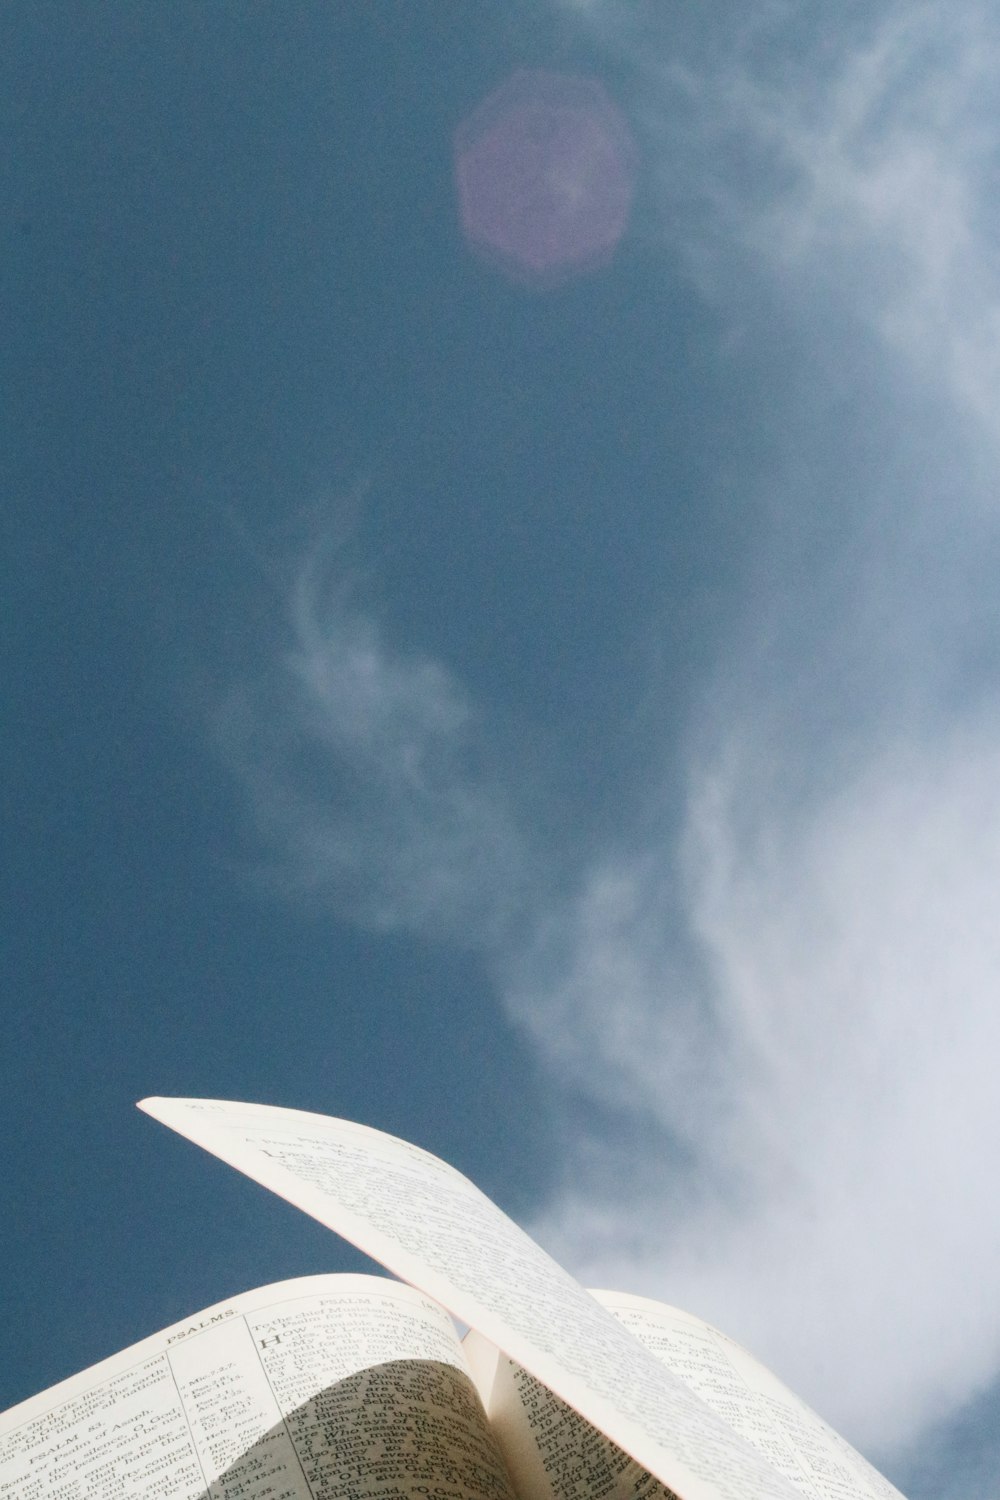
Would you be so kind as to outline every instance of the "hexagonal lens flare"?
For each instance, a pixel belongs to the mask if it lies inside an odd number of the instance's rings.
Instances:
[[[513,279],[528,285],[546,287],[609,263],[626,228],[632,200],[636,160],[635,144],[625,119],[596,80],[551,72],[520,70],[484,100],[458,128],[455,137],[455,166],[460,218],[468,243],[476,252]]]

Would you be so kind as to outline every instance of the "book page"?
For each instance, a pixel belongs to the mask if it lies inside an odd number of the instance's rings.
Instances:
[[[829,1426],[739,1345],[701,1320],[659,1302],[618,1293],[594,1292],[594,1296],[618,1317],[633,1334],[742,1435],[809,1500],[902,1500],[898,1491]],[[671,1495],[621,1449],[473,1330],[466,1335],[463,1348],[504,1457],[519,1492],[554,1500],[610,1500]]]
[[[220,1101],[150,1099],[139,1107],[320,1220],[484,1335],[685,1500],[799,1500],[792,1483],[669,1368],[637,1342],[617,1318],[593,1298],[460,1173],[419,1148],[365,1127],[304,1112]]]
[[[901,1493],[825,1422],[742,1347],[717,1330],[689,1314],[659,1302],[625,1294],[598,1291],[593,1293],[637,1338],[742,1435],[809,1500],[902,1500]]]
[[[475,1329],[468,1332],[462,1346],[517,1493],[533,1500],[677,1500],[677,1496],[571,1406],[487,1342]]]
[[[376,1276],[324,1276],[285,1282],[234,1298],[178,1323],[0,1416],[0,1497],[4,1500],[278,1500],[514,1500],[510,1483],[447,1313],[415,1290]]]

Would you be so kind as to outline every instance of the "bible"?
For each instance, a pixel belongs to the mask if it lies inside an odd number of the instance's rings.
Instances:
[[[213,1100],[148,1099],[140,1108],[317,1218],[381,1264],[392,1276],[331,1275],[302,1278],[247,1292],[200,1312],[14,1408],[0,1418],[0,1500],[445,1500],[860,1500],[901,1500],[900,1493],[839,1436],[738,1345],[699,1319],[647,1298],[584,1289],[463,1175],[424,1150],[370,1128],[301,1111]]]

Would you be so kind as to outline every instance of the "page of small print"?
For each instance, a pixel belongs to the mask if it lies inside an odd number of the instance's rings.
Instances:
[[[765,1420],[778,1383],[762,1388],[733,1424],[735,1377],[720,1385],[719,1374],[699,1373],[662,1326],[637,1339],[642,1318],[635,1306],[603,1307],[466,1178],[431,1154],[375,1130],[320,1115],[223,1101],[148,1100],[140,1107],[316,1217],[399,1276],[428,1294],[499,1350],[684,1500],[792,1500],[803,1493],[820,1500],[887,1500],[900,1494],[795,1399]],[[795,1412],[811,1425],[813,1453],[789,1459]]]
[[[739,1346],[699,1320],[647,1299],[584,1290],[460,1173],[416,1147],[364,1127],[299,1112],[217,1101],[149,1100],[141,1107],[325,1222],[409,1283],[359,1276],[313,1277],[245,1293],[166,1330],[0,1416],[0,1500],[582,1500],[901,1500],[898,1491]],[[445,1307],[471,1329],[462,1346]]]

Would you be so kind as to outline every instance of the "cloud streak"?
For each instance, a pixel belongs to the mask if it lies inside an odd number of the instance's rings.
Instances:
[[[324,564],[324,548],[320,545],[301,568],[290,598],[287,645],[267,674],[233,692],[218,716],[217,732],[222,753],[245,787],[258,825],[274,855],[261,877],[282,895],[331,902],[373,930],[419,933],[479,947],[492,945],[520,908],[530,859],[527,842],[504,807],[504,794],[484,770],[484,735],[471,699],[442,665],[426,657],[392,649],[371,612],[358,607],[344,572]]]
[[[999,156],[1000,31],[984,7],[884,7],[802,27],[786,6],[750,6],[726,43],[685,57],[667,33],[636,33],[638,9],[592,0],[573,15],[632,66],[650,170],[646,232],[713,304],[729,333],[723,354],[755,377],[762,297],[782,310],[769,336],[793,350],[772,471],[758,480],[760,532],[747,564],[747,602],[685,732],[686,780],[648,786],[645,825],[660,832],[595,849],[569,898],[552,878],[559,854],[540,847],[521,798],[486,770],[489,730],[471,697],[441,663],[395,649],[354,594],[310,564],[291,600],[291,644],[267,679],[231,698],[220,733],[274,849],[281,887],[323,897],[375,929],[429,933],[480,948],[508,1011],[533,1039],[566,1099],[584,1100],[599,1122],[568,1146],[564,1189],[538,1211],[535,1230],[584,1277],[677,1300],[741,1337],[832,1419],[868,1447],[902,1446],[1000,1372],[1000,1209],[989,1179],[1000,1129],[997,896],[1000,878],[1000,614],[996,600],[1000,218],[990,188]]]
[[[990,1185],[993,1142],[1000,1126],[994,1071],[1000,1040],[994,993],[1000,953],[993,908],[1000,875],[1000,736],[993,723],[930,748],[890,747],[833,796],[790,815],[745,759],[695,776],[683,855],[689,929],[701,963],[680,974],[657,936],[649,870],[596,877],[572,915],[571,964],[553,1003],[543,992],[526,995],[533,1029],[587,1090],[586,1067],[605,1062],[610,1093],[681,1141],[694,1168],[683,1190],[651,1175],[638,1128],[627,1131],[602,1185],[578,1181],[537,1223],[541,1235],[592,1281],[643,1288],[703,1312],[760,1352],[824,1411],[870,1444],[897,1444],[992,1376],[1000,1356],[1000,1331],[983,1312],[996,1301],[1000,1216]]]
[[[755,604],[692,729],[685,831],[679,848],[650,847],[593,873],[562,925],[563,972],[552,992],[522,984],[514,996],[535,1035],[584,1090],[582,1059],[606,1058],[609,1091],[661,1124],[695,1164],[681,1193],[669,1164],[652,1180],[638,1120],[595,1190],[593,1172],[539,1219],[539,1232],[589,1278],[657,1290],[736,1331],[869,1447],[897,1445],[990,1382],[1000,1367],[1000,1217],[990,1185],[1000,1108],[992,1074],[1000,1042],[995,1000],[1000,961],[994,906],[1000,882],[1000,756],[994,606],[998,258],[993,193],[1000,58],[996,28],[977,5],[948,12],[885,8],[847,42],[818,25],[813,51],[781,57],[781,26],[761,53],[761,28],[705,72],[644,48],[646,133],[669,165],[670,242],[708,295],[740,322],[725,281],[740,265],[784,288],[790,315],[824,339],[801,372],[815,390],[773,483],[772,524],[759,558]],[[876,372],[882,446],[858,462],[838,400],[844,348]],[[841,526],[826,554],[775,576],[769,555],[799,522],[804,473],[810,506],[833,505]],[[626,14],[617,5],[589,8],[608,45],[632,46]],[[738,134],[757,158],[756,170],[727,173],[724,141]],[[679,187],[669,146],[681,135],[690,153]],[[815,308],[831,308],[848,332],[833,340]]]

